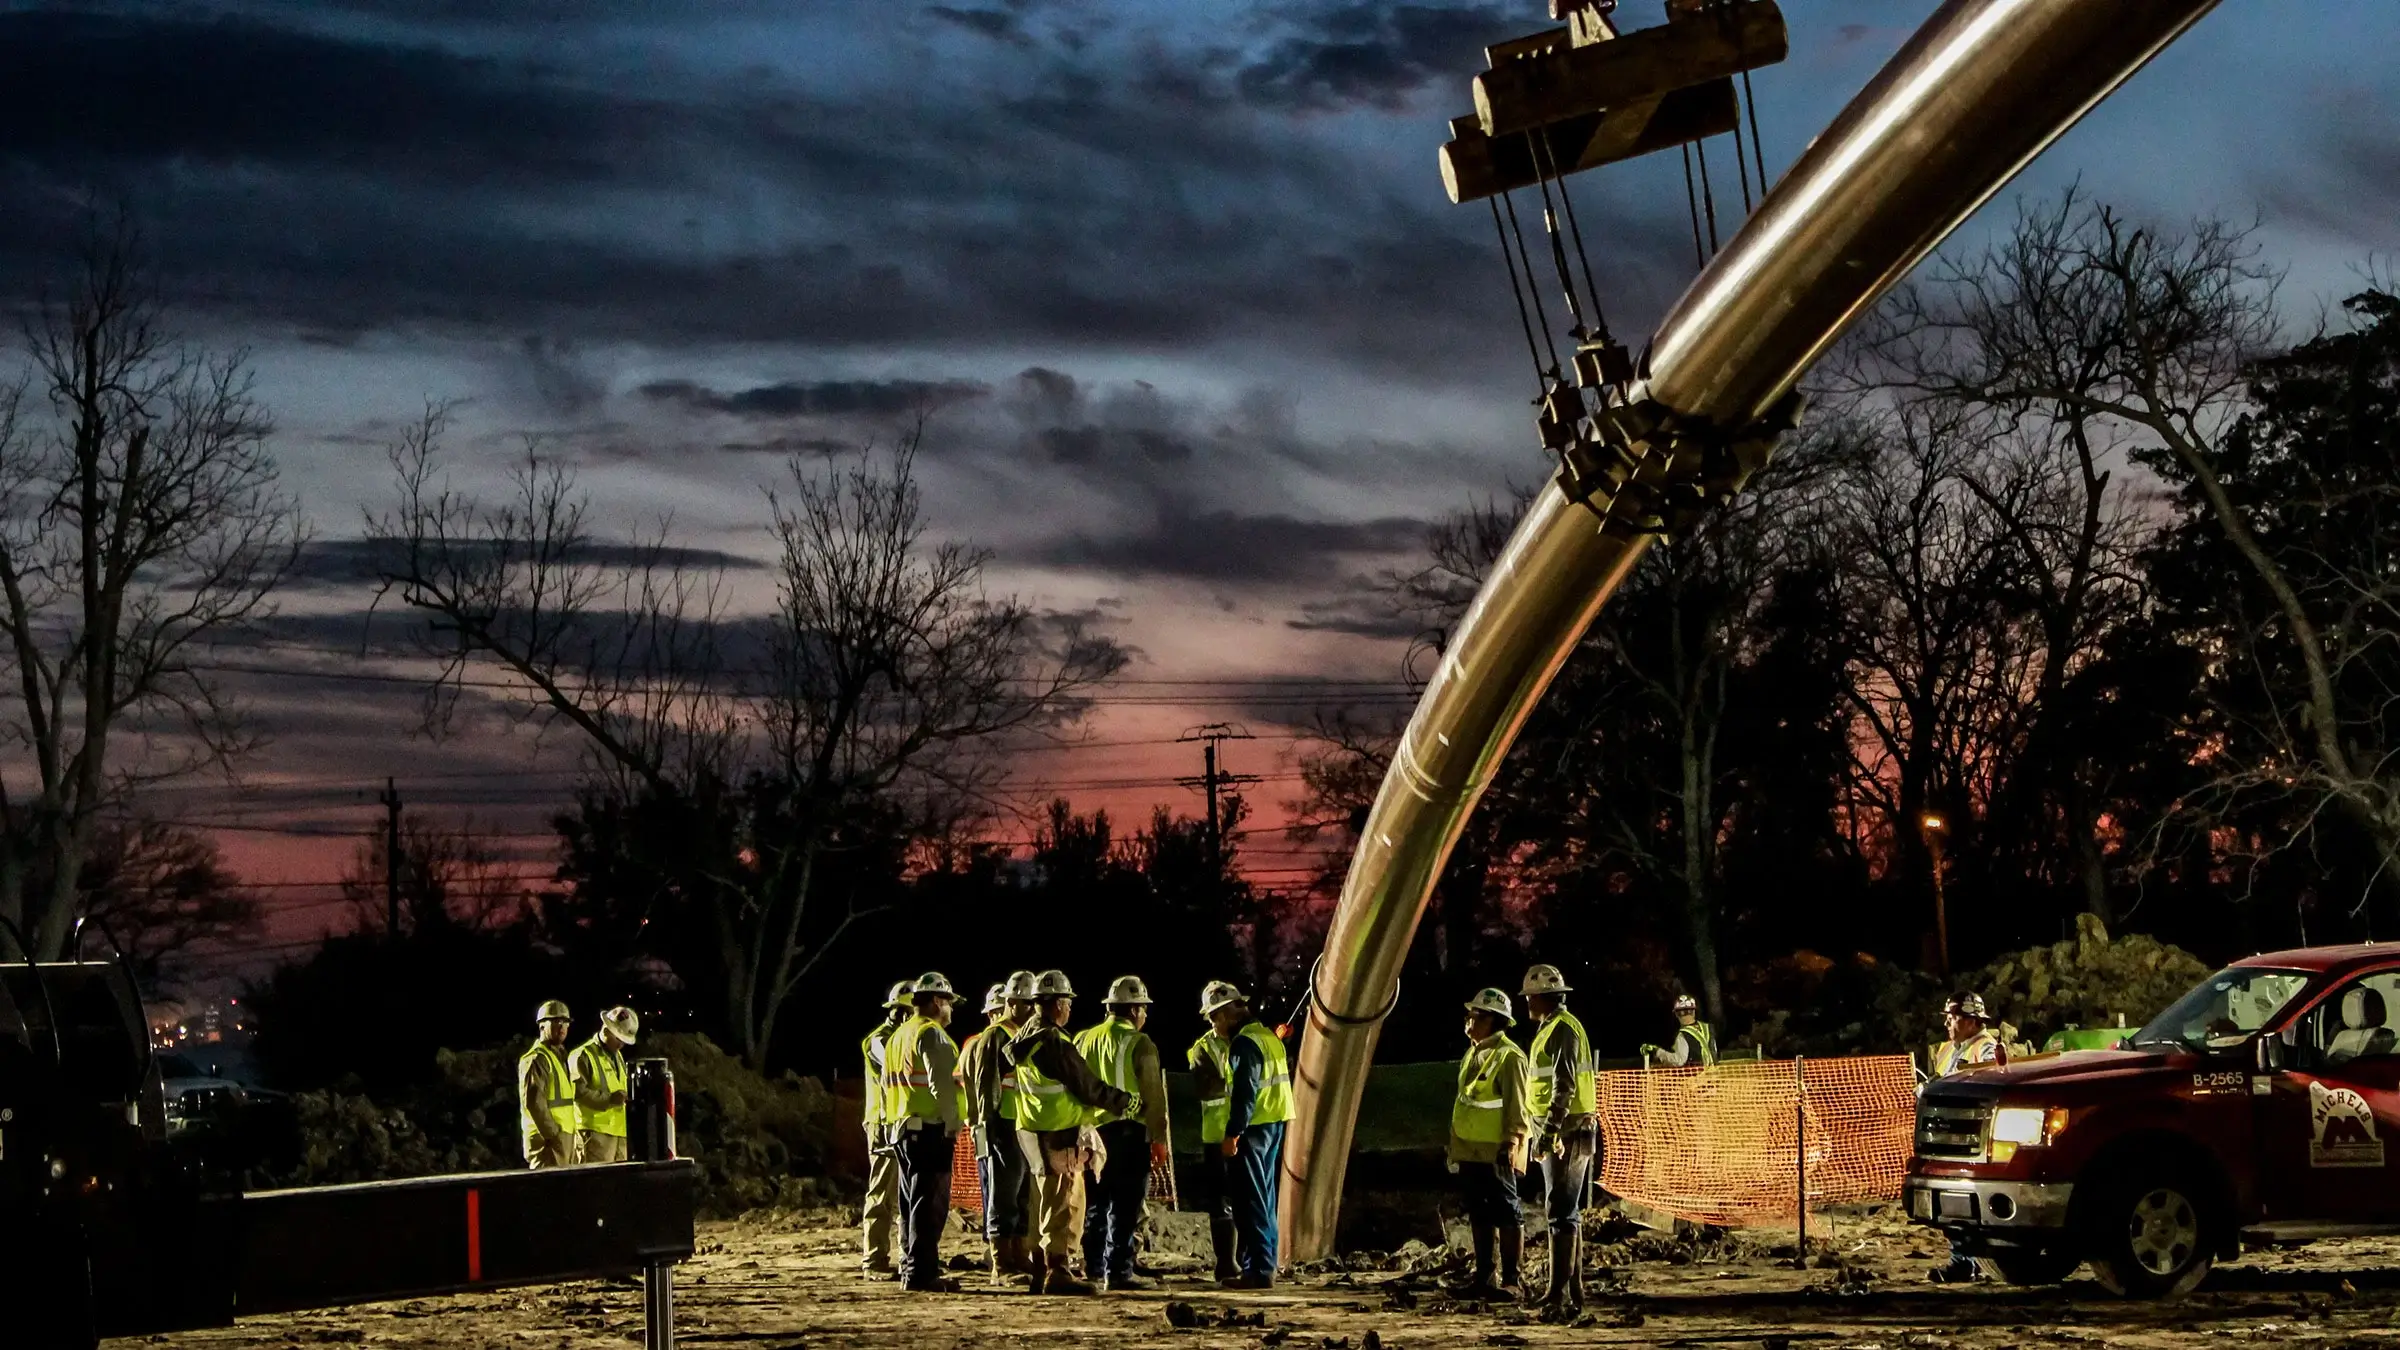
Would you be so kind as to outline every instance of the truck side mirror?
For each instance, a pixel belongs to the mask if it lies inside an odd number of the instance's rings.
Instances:
[[[2254,1053],[2257,1070],[2262,1073],[2271,1073],[2283,1068],[2287,1059],[2286,1046],[2278,1034],[2261,1034],[2254,1042]]]

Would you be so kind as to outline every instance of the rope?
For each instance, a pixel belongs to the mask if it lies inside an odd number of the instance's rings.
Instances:
[[[1763,146],[1760,142],[1755,98],[1751,90],[1750,73],[1746,68],[1742,73],[1743,91],[1743,103],[1747,110],[1753,145],[1753,156],[1758,168],[1762,202],[1769,183],[1764,168]]]
[[[1565,175],[1557,170],[1557,162],[1554,150],[1547,146],[1547,136],[1536,134],[1531,138],[1538,151],[1549,158],[1551,175],[1558,179],[1559,195],[1574,242],[1592,312],[1592,322],[1597,331],[1591,335],[1603,341],[1610,340],[1610,334],[1579,225],[1577,214],[1573,206]],[[1537,155],[1537,172],[1542,171]]]
[[[1708,230],[1709,250],[1712,255],[1721,248],[1713,199],[1713,185],[1706,158],[1705,139],[1694,143],[1698,161],[1699,178]]]
[[[1682,148],[1683,164],[1687,190],[1687,201],[1695,250],[1696,267],[1705,266],[1706,256],[1702,241],[1697,190],[1693,175],[1691,147],[1687,142]]]
[[[1745,218],[1753,211],[1747,164],[1747,158],[1742,141],[1737,109],[1737,124],[1733,134],[1737,160],[1737,176],[1740,184]],[[1763,179],[1760,190],[1763,196]]]
[[[1396,981],[1390,998],[1378,1012],[1365,1017],[1355,1017],[1336,1012],[1325,1002],[1317,991],[1316,976],[1324,958],[1321,953],[1312,964],[1307,990],[1307,1001],[1328,1020],[1342,1025],[1370,1025],[1384,1020],[1396,1009],[1401,993],[1400,983]]]
[[[1511,282],[1512,296],[1515,301],[1524,335],[1537,376],[1537,389],[1545,384],[1540,348],[1535,338],[1532,322],[1526,303],[1523,286],[1520,282],[1514,254],[1510,250],[1506,229],[1502,223],[1498,195],[1488,198],[1504,260]]]
[[[1537,156],[1537,182],[1545,202],[1544,219],[1545,231],[1573,325],[1570,332],[1579,339],[1587,335],[1589,331],[1582,314],[1582,308],[1564,249],[1562,233],[1558,227],[1558,212],[1550,196],[1549,179],[1541,175]],[[1533,138],[1537,143],[1540,138],[1537,132]]]
[[[1513,205],[1513,192],[1502,194],[1510,228],[1514,235],[1518,252],[1523,261],[1527,283],[1526,288],[1531,297],[1534,310],[1549,358],[1549,364],[1544,373],[1545,380],[1559,369],[1559,360],[1544,306],[1540,300],[1538,286],[1533,284],[1530,254],[1523,237],[1521,226]]]

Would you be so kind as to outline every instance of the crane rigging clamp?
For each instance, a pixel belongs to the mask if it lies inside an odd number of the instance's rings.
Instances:
[[[1536,425],[1544,448],[1559,457],[1558,480],[1564,494],[1599,514],[1611,532],[1673,533],[1711,504],[1726,500],[1764,463],[1775,441],[1797,421],[1799,401],[1788,398],[1756,426],[1720,429],[1629,393],[1642,364],[1610,335],[1565,178],[1580,171],[1733,132],[1746,204],[1750,186],[1740,152],[1741,103],[1734,79],[1788,56],[1788,34],[1776,0],[1668,0],[1666,25],[1620,32],[1613,19],[1614,0],[1589,0],[1574,6],[1552,5],[1566,25],[1494,45],[1473,85],[1475,113],[1454,119],[1440,158],[1445,185],[1456,203],[1494,197],[1493,214],[1514,287],[1523,268],[1519,307],[1542,386]],[[1526,187],[1539,190],[1551,257],[1572,321],[1573,352],[1563,363],[1549,343],[1548,316],[1511,193]],[[1582,291],[1568,262],[1566,236],[1582,259]]]

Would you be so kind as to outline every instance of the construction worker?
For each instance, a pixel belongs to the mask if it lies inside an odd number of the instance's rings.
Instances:
[[[570,1054],[568,1064],[580,1120],[579,1161],[586,1164],[620,1163],[627,1159],[627,1068],[623,1051],[634,1044],[640,1027],[637,1013],[621,1005],[603,1012],[599,1031]]]
[[[1277,1213],[1280,1153],[1293,1106],[1286,1049],[1273,1032],[1252,1017],[1249,1005],[1235,986],[1220,982],[1209,986],[1216,994],[1214,1006],[1206,1009],[1214,1027],[1230,1046],[1226,1136],[1217,1149],[1227,1162],[1240,1272],[1228,1288],[1264,1289],[1274,1287],[1278,1252]]]
[[[912,1015],[891,1035],[885,1051],[884,1110],[897,1156],[902,1217],[901,1274],[904,1289],[921,1292],[956,1292],[957,1284],[940,1275],[939,1241],[949,1213],[955,1139],[962,1123],[961,1103],[955,1080],[959,1050],[946,1031],[956,994],[940,972],[927,972],[911,984]]]
[[[1092,1179],[1083,1243],[1086,1273],[1101,1287],[1112,1290],[1147,1289],[1156,1286],[1134,1270],[1134,1239],[1143,1217],[1151,1170],[1169,1165],[1165,1088],[1158,1047],[1145,1030],[1151,999],[1143,981],[1130,974],[1113,981],[1105,1001],[1106,1019],[1075,1037],[1075,1043],[1096,1078],[1131,1095],[1133,1104],[1122,1112],[1103,1111],[1092,1114],[1106,1160]]]
[[[889,1135],[885,1096],[881,1089],[888,1043],[900,1025],[914,1015],[913,981],[893,983],[886,995],[884,1019],[861,1042],[864,1079],[862,1114],[868,1149],[868,1174],[861,1221],[863,1240],[862,1270],[870,1279],[893,1279],[897,1273],[892,1258],[893,1229],[899,1203],[897,1159]]]
[[[525,1155],[529,1169],[542,1169],[574,1165],[578,1159],[578,1132],[580,1125],[572,1081],[563,1055],[571,1023],[571,1013],[564,1002],[550,999],[537,1009],[537,1040],[521,1055],[518,1066],[518,1096]]]
[[[1549,1231],[1549,1284],[1542,1299],[1545,1315],[1564,1318],[1583,1305],[1581,1215],[1585,1192],[1599,1155],[1597,1084],[1590,1041],[1579,1021],[1565,1009],[1565,997],[1572,989],[1556,966],[1536,965],[1529,969],[1521,987],[1529,1014],[1538,1025],[1530,1051],[1530,1109],[1533,1119],[1532,1154],[1540,1160],[1543,1176],[1544,1209]]]
[[[1017,1142],[1014,1107],[1017,1078],[1004,1053],[1008,1043],[1035,1014],[1036,976],[1021,970],[987,992],[983,1010],[991,1017],[985,1030],[968,1039],[961,1052],[959,1075],[967,1119],[972,1129],[983,1202],[984,1233],[991,1251],[991,1280],[996,1286],[1019,1276],[1029,1281],[1035,1271],[1028,1226],[1030,1176],[1025,1154]]]
[[[1460,1177],[1472,1235],[1474,1264],[1468,1281],[1454,1288],[1464,1296],[1494,1299],[1512,1296],[1519,1283],[1524,1241],[1517,1186],[1526,1164],[1530,1118],[1529,1075],[1527,1057],[1506,1034],[1515,1021],[1508,995],[1500,989],[1486,988],[1466,1003],[1465,1033],[1471,1043],[1461,1062],[1452,1110],[1447,1152],[1449,1169]],[[1499,1255],[1499,1279],[1493,1278],[1495,1245]]]
[[[1231,1040],[1215,1028],[1211,1015],[1213,1009],[1240,995],[1230,983],[1219,981],[1205,985],[1200,1000],[1201,1015],[1211,1026],[1187,1049],[1187,1065],[1193,1073],[1200,1112],[1201,1161],[1198,1176],[1201,1204],[1208,1217],[1216,1282],[1225,1285],[1238,1278],[1229,1160],[1222,1153],[1229,1117],[1231,1069]]]
[[[1640,1048],[1645,1062],[1658,1067],[1713,1066],[1717,1059],[1713,1028],[1698,1018],[1699,1005],[1695,998],[1688,994],[1678,996],[1672,1004],[1678,1031],[1668,1047],[1646,1044]]]
[[[1034,1226],[1041,1248],[1040,1261],[1031,1278],[1032,1293],[1090,1294],[1095,1286],[1074,1277],[1071,1264],[1079,1252],[1084,1219],[1084,1173],[1095,1160],[1096,1134],[1087,1142],[1086,1112],[1095,1109],[1122,1115],[1131,1105],[1131,1094],[1099,1080],[1063,1030],[1072,1013],[1074,991],[1064,972],[1050,969],[1036,977],[1037,1013],[1011,1040],[1005,1052],[1017,1075],[1016,1112],[1018,1139],[1033,1177]]]
[[[1944,1008],[1945,1040],[1932,1046],[1928,1062],[1931,1078],[1940,1079],[1983,1066],[2006,1063],[2005,1043],[1986,1023],[1989,1014],[1978,992],[1961,991],[1947,1000]],[[1968,1283],[1981,1277],[1980,1263],[1953,1237],[1949,1262],[1929,1273],[1934,1283]]]

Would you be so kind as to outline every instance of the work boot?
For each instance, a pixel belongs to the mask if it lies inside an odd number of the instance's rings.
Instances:
[[[1114,1274],[1107,1276],[1102,1287],[1108,1292],[1137,1292],[1153,1290],[1158,1287],[1157,1282],[1132,1271],[1122,1274]]]
[[[1542,1301],[1542,1311],[1546,1319],[1562,1320],[1571,1315],[1569,1308],[1574,1303],[1575,1267],[1575,1239],[1578,1235],[1572,1230],[1553,1229],[1549,1234],[1550,1267],[1547,1286]]]
[[[1583,1261],[1583,1234],[1579,1218],[1575,1225],[1567,1232],[1569,1312],[1580,1312],[1584,1306],[1585,1296]]]
[[[1500,1267],[1499,1285],[1509,1297],[1517,1297],[1522,1288],[1521,1272],[1524,1242],[1523,1230],[1520,1226],[1500,1230],[1498,1236]]]
[[[1948,1263],[1931,1271],[1928,1278],[1931,1282],[1939,1284],[1959,1284],[1975,1282],[1981,1277],[1980,1263],[1971,1257],[1953,1257]]]
[[[1495,1225],[1479,1220],[1471,1220],[1472,1248],[1472,1269],[1463,1279],[1455,1278],[1450,1282],[1451,1291],[1461,1298],[1492,1300],[1502,1297],[1501,1291],[1493,1282],[1493,1266],[1497,1231]]]
[[[1096,1293],[1095,1287],[1072,1273],[1067,1258],[1063,1255],[1053,1254],[1048,1257],[1047,1271],[1041,1291],[1056,1295],[1082,1296]]]
[[[1035,1239],[1023,1239],[1022,1249],[1027,1259],[1026,1275],[1029,1293],[1039,1295],[1047,1291],[1047,1266]]]
[[[1217,1283],[1223,1284],[1235,1278],[1239,1273],[1234,1261],[1235,1238],[1231,1219],[1220,1215],[1211,1215],[1209,1222],[1212,1252],[1215,1264],[1213,1277]]]

